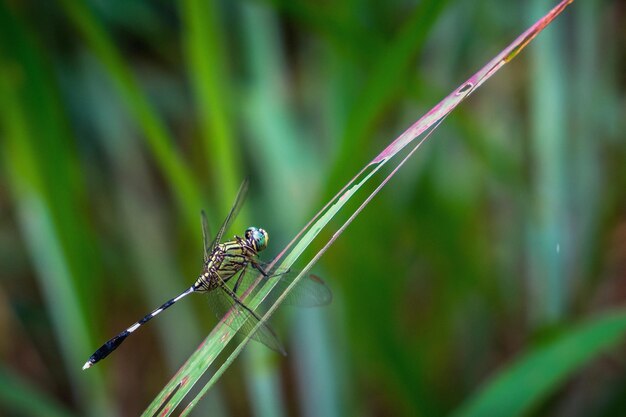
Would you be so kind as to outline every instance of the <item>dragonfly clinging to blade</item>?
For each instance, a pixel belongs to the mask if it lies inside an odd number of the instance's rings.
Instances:
[[[204,260],[202,272],[193,285],[179,295],[171,299],[105,343],[95,351],[84,365],[83,369],[89,368],[117,349],[126,338],[144,324],[181,299],[192,293],[207,293],[211,307],[219,319],[228,314],[230,316],[223,322],[244,336],[259,341],[274,350],[285,354],[285,350],[272,329],[258,314],[244,303],[242,297],[254,294],[252,284],[256,283],[255,289],[260,288],[267,280],[276,280],[273,290],[280,293],[289,286],[299,271],[272,267],[258,260],[257,254],[267,247],[269,237],[267,232],[261,228],[251,227],[246,230],[243,237],[234,236],[233,240],[220,243],[222,237],[240,210],[248,189],[247,179],[241,185],[234,204],[212,243],[208,244],[208,229],[205,215],[202,211],[202,223],[204,250]],[[305,306],[314,306],[328,304],[332,298],[330,290],[321,279],[313,275],[307,275],[293,288],[284,301],[291,304]]]

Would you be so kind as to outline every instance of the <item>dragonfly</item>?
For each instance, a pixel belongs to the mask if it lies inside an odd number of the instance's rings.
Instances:
[[[212,242],[208,244],[208,224],[204,210],[201,214],[204,252],[202,271],[192,286],[177,296],[169,300],[106,342],[94,352],[83,366],[84,371],[106,357],[119,347],[127,337],[160,313],[191,293],[202,293],[208,296],[209,304],[219,319],[226,316],[224,323],[247,339],[252,339],[262,343],[273,350],[285,355],[285,350],[273,329],[251,308],[244,303],[245,299],[253,297],[259,289],[270,280],[274,281],[273,294],[281,294],[300,273],[296,270],[281,268],[262,262],[258,258],[258,253],[266,249],[270,237],[264,229],[255,227],[247,228],[242,237],[236,236],[231,240],[220,243],[224,234],[241,209],[248,190],[247,178],[240,187],[233,205]],[[328,304],[333,300],[331,291],[322,279],[314,275],[307,275],[298,283],[284,299],[284,303],[302,306],[318,306]]]

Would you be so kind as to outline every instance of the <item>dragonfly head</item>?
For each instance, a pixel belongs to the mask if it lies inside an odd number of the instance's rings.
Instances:
[[[269,239],[268,233],[264,229],[253,227],[249,227],[245,232],[245,238],[254,248],[258,252],[264,250],[267,246]]]

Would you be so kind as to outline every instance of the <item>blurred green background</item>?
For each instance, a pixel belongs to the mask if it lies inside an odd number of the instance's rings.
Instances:
[[[224,217],[244,176],[251,177],[251,194],[233,234],[250,224],[266,228],[272,236],[265,260],[276,254],[327,200],[399,134],[556,4],[550,1],[506,2],[492,0],[292,1],[3,1],[0,15],[0,416],[135,416],[141,412],[216,323],[203,297],[191,296],[143,328],[110,357],[85,373],[80,367],[100,344],[191,284],[201,269],[200,208],[206,208],[214,231]],[[575,2],[517,58],[461,105],[337,241],[314,270],[333,288],[334,303],[323,309],[282,310],[272,322],[290,352],[286,359],[252,343],[195,411],[195,415],[230,416],[446,416],[477,398],[480,389],[523,358],[573,334],[578,324],[626,305],[626,188],[624,8],[618,1]],[[626,369],[623,328],[598,332],[576,346],[589,360],[570,360],[569,347],[555,358],[577,363],[561,377],[553,361],[532,370],[535,381],[556,381],[522,412],[532,415],[571,416],[622,416],[626,411]],[[536,384],[510,374],[514,382],[494,400],[518,396]],[[610,349],[593,347],[593,340],[611,340]]]

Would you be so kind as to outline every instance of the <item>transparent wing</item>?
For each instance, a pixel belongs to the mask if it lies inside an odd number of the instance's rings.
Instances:
[[[208,292],[209,302],[219,320],[226,315],[225,323],[245,337],[249,337],[286,356],[286,352],[275,333],[267,323],[263,322],[260,316],[249,308],[226,286],[222,286]],[[254,331],[255,326],[261,321],[261,325]]]
[[[275,285],[268,297],[263,301],[272,303],[282,294],[298,275],[300,271],[291,269],[277,268],[270,269],[267,264],[257,262],[258,267],[262,269],[267,274],[265,276],[251,265],[242,272],[241,282],[237,288],[236,292],[241,298],[245,294],[246,298],[252,296],[257,292],[259,288],[269,281],[276,281]],[[298,283],[289,293],[283,301],[285,304],[303,307],[310,307],[326,305],[332,301],[332,292],[323,280],[315,275],[307,275],[301,279]],[[251,290],[251,285],[258,281],[259,283]]]
[[[210,236],[209,226],[207,220],[205,210],[201,210],[201,219],[203,239],[204,259],[205,264],[209,258],[210,254],[210,247],[208,243],[208,240]]]
[[[209,247],[209,254],[221,240],[223,236],[225,231],[229,228],[231,223],[235,219],[239,212],[242,206],[248,191],[249,181],[247,177],[242,183],[239,189],[234,203],[231,209],[220,228],[215,238]]]

